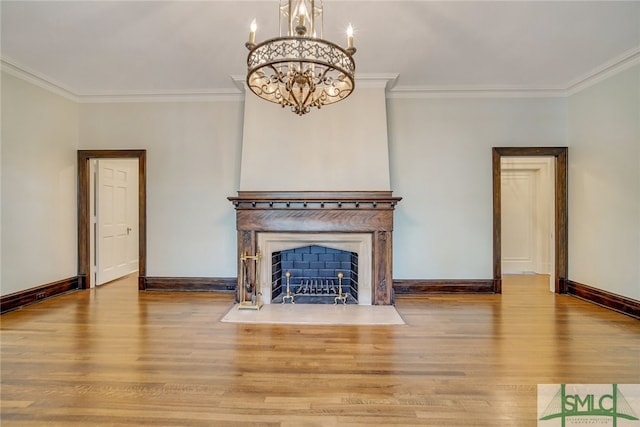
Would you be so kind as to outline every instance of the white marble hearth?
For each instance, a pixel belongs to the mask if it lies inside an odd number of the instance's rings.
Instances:
[[[371,271],[372,267],[372,237],[370,233],[283,233],[267,232],[257,234],[257,244],[263,260],[260,264],[260,285],[261,301],[265,304],[270,304],[272,298],[271,291],[272,265],[271,261],[273,253],[310,245],[317,245],[335,249],[357,253],[358,257],[358,305],[372,305]]]
[[[272,324],[315,325],[404,325],[405,323],[398,313],[394,306],[371,305],[367,306],[360,305],[304,304],[270,304],[264,306],[259,310],[238,309],[238,305],[234,305],[221,321],[227,323]]]

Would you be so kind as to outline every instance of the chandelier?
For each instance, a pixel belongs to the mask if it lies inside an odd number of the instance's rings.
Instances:
[[[255,18],[251,24],[249,40],[245,45],[249,50],[247,61],[248,70],[246,82],[251,91],[261,98],[290,108],[295,113],[301,116],[309,112],[312,107],[321,107],[344,99],[354,91],[354,78],[355,64],[353,57],[356,51],[353,42],[353,31],[350,24],[347,33],[347,49],[322,39],[323,11],[321,0],[281,0],[279,18],[280,36],[255,44],[256,23]]]

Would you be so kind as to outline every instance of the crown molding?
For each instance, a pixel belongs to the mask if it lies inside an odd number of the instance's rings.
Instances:
[[[613,76],[635,65],[640,64],[640,46],[627,51],[615,58],[567,84],[563,87],[542,87],[538,88],[516,87],[493,88],[489,87],[459,87],[455,86],[445,87],[432,87],[424,86],[420,87],[402,86],[395,87],[387,92],[387,98],[392,99],[453,98],[565,98],[575,94],[597,83]]]
[[[575,80],[569,84],[566,91],[568,95],[573,95],[585,89],[632,67],[632,66],[640,64],[640,46],[625,52],[621,55],[606,63],[586,74],[580,78]]]
[[[362,88],[384,88],[388,99],[470,98],[561,98],[570,96],[631,67],[640,64],[640,47],[635,47],[569,83],[564,87],[475,87],[451,86],[447,87],[437,86],[396,86],[399,74],[355,74],[356,86]],[[93,93],[82,94],[47,76],[29,68],[10,58],[5,56],[0,58],[0,62],[2,71],[63,97],[78,103],[133,103],[156,102],[238,102],[243,100],[246,92],[246,77],[242,75],[232,75],[231,77],[236,89],[173,91],[140,91]]]
[[[440,98],[559,98],[566,96],[566,90],[555,88],[487,88],[471,87],[419,87],[401,86],[391,90],[387,94],[387,98],[392,99],[417,99]]]
[[[399,73],[385,73],[381,74],[355,74],[356,87],[367,88],[382,88],[386,90],[391,90],[395,85],[399,76]]]
[[[182,91],[169,91],[139,92],[135,91],[125,92],[79,95],[78,98],[78,103],[134,103],[159,102],[234,102],[243,101],[243,95],[237,91],[230,89],[225,89],[214,91],[204,90]]]
[[[82,94],[56,81],[50,77],[30,69],[26,66],[11,58],[3,56],[0,61],[2,71],[77,103],[133,103],[156,102],[219,102],[242,101],[243,97],[241,93],[232,89],[225,89],[213,91],[209,90],[175,91],[156,91],[152,92],[134,91],[128,91]]]
[[[54,80],[25,66],[10,58],[4,56],[0,58],[0,69],[4,72],[53,93],[75,102],[79,102],[79,97],[73,90]]]
[[[246,83],[246,76],[244,75],[232,75],[231,78],[234,84],[243,95],[246,91],[247,86]]]

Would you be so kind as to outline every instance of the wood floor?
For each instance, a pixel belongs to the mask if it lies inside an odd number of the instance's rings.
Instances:
[[[1,426],[381,426],[536,426],[538,383],[640,383],[640,322],[571,297],[552,295],[540,276],[505,277],[502,295],[445,295],[417,298],[398,298],[395,306],[407,324],[400,326],[290,326],[228,324],[219,321],[232,305],[231,294],[138,292],[134,276],[99,288],[65,295],[1,316]]]

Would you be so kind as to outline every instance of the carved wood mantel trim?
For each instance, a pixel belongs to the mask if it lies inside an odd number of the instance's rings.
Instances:
[[[327,232],[344,233],[373,233],[372,261],[372,300],[374,305],[389,305],[393,302],[392,288],[392,247],[393,213],[396,205],[403,198],[392,196],[392,191],[358,191],[286,192],[239,191],[237,196],[227,198],[235,205],[238,246],[238,259],[244,253],[255,253],[257,246],[257,232],[288,232],[323,233]]]

